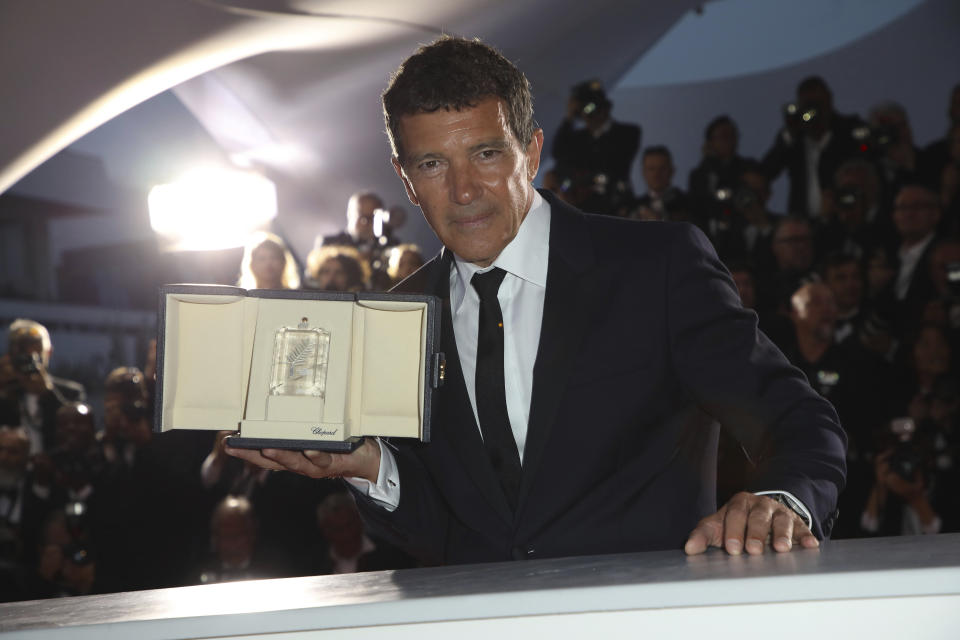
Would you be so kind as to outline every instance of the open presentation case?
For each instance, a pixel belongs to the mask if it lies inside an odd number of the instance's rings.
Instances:
[[[368,436],[410,437],[429,442],[432,397],[443,378],[443,354],[439,352],[440,300],[428,295],[344,293],[279,290],[250,290],[216,285],[165,285],[160,291],[155,430],[161,432],[173,429],[239,430],[228,442],[235,447],[352,451]]]

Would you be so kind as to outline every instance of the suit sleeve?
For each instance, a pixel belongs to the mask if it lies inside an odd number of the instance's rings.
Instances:
[[[802,373],[788,362],[774,344],[757,327],[757,315],[742,308],[732,280],[703,233],[691,225],[676,225],[677,232],[670,249],[666,292],[671,359],[680,379],[701,407],[720,421],[748,451],[758,467],[754,482],[744,490],[755,491],[773,490],[788,491],[807,506],[813,518],[813,531],[820,539],[830,534],[838,495],[844,484],[846,439],[833,406],[810,387]]]
[[[443,560],[449,512],[446,504],[415,451],[422,443],[404,443],[399,446],[394,455],[399,475],[400,500],[396,509],[392,511],[383,508],[350,483],[346,484],[357,498],[357,504],[365,522],[379,536],[388,542],[403,549],[426,564],[440,564]]]

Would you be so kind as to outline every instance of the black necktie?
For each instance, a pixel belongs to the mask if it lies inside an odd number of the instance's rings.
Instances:
[[[518,451],[509,420],[505,395],[503,317],[497,294],[506,272],[498,267],[487,272],[474,274],[471,283],[480,296],[479,323],[475,383],[477,411],[488,457],[511,507],[515,510],[520,483],[521,465]]]

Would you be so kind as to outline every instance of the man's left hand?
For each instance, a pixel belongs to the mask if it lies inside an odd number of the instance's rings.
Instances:
[[[684,549],[688,556],[703,553],[710,546],[725,548],[730,555],[738,555],[745,549],[749,555],[760,555],[770,540],[776,552],[786,552],[791,550],[796,543],[805,548],[815,548],[819,546],[819,542],[799,516],[787,507],[767,496],[742,492],[735,495],[714,514],[703,518],[689,536]]]

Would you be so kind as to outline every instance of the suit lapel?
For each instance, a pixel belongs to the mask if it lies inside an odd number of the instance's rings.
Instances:
[[[551,224],[547,282],[540,339],[534,370],[530,415],[524,455],[518,507],[518,516],[523,510],[560,407],[560,401],[584,336],[588,333],[591,319],[604,295],[604,285],[593,266],[593,250],[587,233],[582,228],[582,215],[558,200],[548,192],[542,193],[551,205]]]
[[[441,339],[446,361],[445,381],[439,395],[441,421],[432,428],[444,430],[452,447],[460,458],[467,473],[488,502],[505,521],[512,524],[514,515],[495,474],[486,457],[484,446],[468,395],[458,353],[452,321],[449,285],[452,252],[445,249],[439,263],[432,292],[442,300],[442,318]]]

